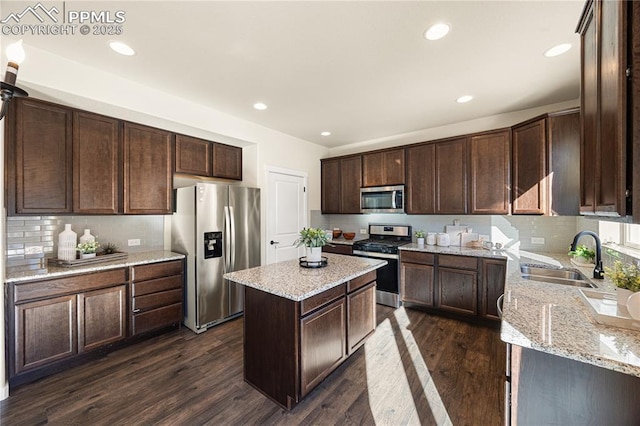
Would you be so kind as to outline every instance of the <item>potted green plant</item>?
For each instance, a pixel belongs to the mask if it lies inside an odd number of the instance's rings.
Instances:
[[[322,260],[321,254],[323,246],[328,244],[328,237],[326,231],[320,228],[304,228],[299,232],[299,237],[295,242],[296,247],[305,246],[307,249],[307,261],[314,262],[318,262]]]
[[[574,260],[578,263],[585,264],[589,264],[594,263],[595,255],[595,251],[592,249],[584,245],[580,245],[574,250],[568,252],[568,255],[572,256]]]
[[[100,245],[97,241],[89,241],[87,242],[81,243],[77,245],[77,252],[79,250],[81,259],[91,258],[96,256],[96,251]]]
[[[423,230],[417,230],[416,232],[415,230],[415,235],[417,242],[418,245],[424,245],[426,232]]]
[[[614,263],[613,268],[605,267],[605,276],[609,278],[615,284],[618,304],[626,306],[629,298],[634,292],[640,292],[640,270],[636,265],[622,262],[617,259]]]

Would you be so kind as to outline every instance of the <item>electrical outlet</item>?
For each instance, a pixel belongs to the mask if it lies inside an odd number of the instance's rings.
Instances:
[[[545,238],[543,237],[531,237],[531,244],[542,245],[546,244],[545,243]]]
[[[128,242],[128,246],[139,246],[140,244],[140,239],[129,239]]]
[[[366,236],[367,232],[367,229],[360,229],[360,234],[365,234]]]
[[[30,255],[39,254],[43,253],[43,246],[28,246],[24,248],[25,254],[26,255]]]

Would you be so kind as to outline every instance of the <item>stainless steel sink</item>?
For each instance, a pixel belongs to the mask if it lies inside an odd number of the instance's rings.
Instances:
[[[522,274],[541,276],[577,280],[584,280],[584,278],[580,272],[572,270],[564,269],[555,269],[536,267],[535,266],[523,265],[521,269]]]
[[[590,288],[596,288],[579,272],[574,270],[564,269],[552,269],[526,265],[521,265],[521,275],[523,279],[539,281],[556,284]]]

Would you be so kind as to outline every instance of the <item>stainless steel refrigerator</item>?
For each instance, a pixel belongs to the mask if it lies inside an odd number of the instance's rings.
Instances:
[[[205,183],[197,183],[197,185],[176,189],[176,211],[172,218],[172,251],[185,254],[187,258],[186,300],[184,310],[184,324],[196,333],[204,332],[211,326],[242,314],[244,303],[243,290],[242,286],[224,279],[222,274],[260,265],[260,189],[232,185]]]

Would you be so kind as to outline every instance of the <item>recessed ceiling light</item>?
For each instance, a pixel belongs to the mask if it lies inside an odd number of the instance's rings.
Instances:
[[[473,98],[474,97],[469,95],[465,95],[460,97],[455,101],[458,103],[465,103],[471,101]]]
[[[432,41],[440,39],[447,35],[450,29],[449,25],[443,23],[439,23],[433,25],[425,31],[424,36],[427,39]]]
[[[115,42],[110,42],[110,47],[116,52],[123,55],[130,56],[134,55],[136,53],[135,52],[131,47],[124,43],[113,41]]]
[[[327,131],[323,131],[322,133],[321,131],[321,136],[330,136],[331,134],[331,132]]]
[[[261,102],[258,102],[254,104],[253,107],[258,110],[266,110],[268,108],[267,105]]]
[[[547,50],[544,54],[544,56],[549,57],[553,57],[558,56],[568,51],[572,46],[572,45],[568,43],[563,43],[565,44],[560,44],[553,47]]]

